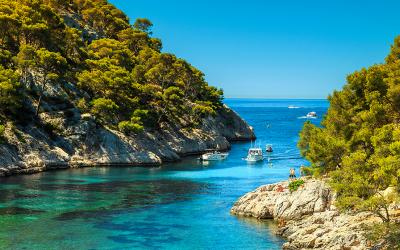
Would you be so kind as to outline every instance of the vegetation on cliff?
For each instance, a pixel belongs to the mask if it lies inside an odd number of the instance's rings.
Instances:
[[[378,215],[386,223],[392,222],[388,209],[390,204],[397,198],[400,187],[400,37],[397,37],[385,63],[374,65],[368,68],[364,68],[348,76],[346,84],[341,91],[335,91],[329,98],[330,106],[321,127],[306,123],[300,135],[299,147],[302,153],[311,163],[314,174],[327,174],[331,179],[332,185],[338,193],[338,206],[344,209],[371,211]]]
[[[222,106],[222,91],[206,84],[203,73],[187,62],[171,54],[161,52],[162,44],[159,39],[152,37],[152,23],[147,19],[139,18],[131,25],[127,16],[105,0],[0,0],[0,124],[10,121],[17,121],[20,114],[36,116],[42,111],[42,105],[46,100],[46,92],[50,89],[63,88],[68,95],[66,99],[81,110],[93,114],[98,122],[126,133],[139,132],[145,127],[157,129],[160,123],[167,121],[189,127],[196,126],[203,117],[215,114]]]

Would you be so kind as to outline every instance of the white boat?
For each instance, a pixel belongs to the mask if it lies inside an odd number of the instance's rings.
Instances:
[[[248,162],[254,162],[263,161],[264,157],[263,156],[263,150],[259,147],[257,148],[251,148],[248,150],[248,154],[246,158],[244,159]]]
[[[226,159],[228,157],[229,153],[222,153],[217,151],[213,151],[215,152],[206,153],[201,156],[201,160],[206,161],[217,161]]]
[[[296,109],[300,108],[300,107],[292,105],[289,105],[288,108],[291,109]]]
[[[317,113],[315,112],[310,112],[305,116],[308,118],[316,118],[317,117]]]

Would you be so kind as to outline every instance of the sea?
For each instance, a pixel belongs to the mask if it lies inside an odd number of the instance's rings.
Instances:
[[[271,221],[260,221],[255,219],[238,217],[230,214],[230,208],[239,197],[261,185],[288,179],[289,168],[295,168],[299,175],[299,166],[309,164],[301,157],[296,145],[304,122],[308,120],[316,124],[320,123],[329,105],[326,100],[272,99],[226,99],[225,103],[234,110],[254,128],[258,140],[251,142],[239,142],[233,143],[227,159],[221,162],[203,163],[192,157],[186,158],[177,163],[166,164],[159,167],[99,167],[51,171],[37,174],[14,176],[0,179],[0,249],[253,249],[280,249],[285,240],[275,235],[276,225]],[[274,150],[262,163],[250,164],[243,160],[249,148],[254,145],[264,147],[270,143]],[[317,118],[307,118],[306,114],[312,111],[317,112]]]

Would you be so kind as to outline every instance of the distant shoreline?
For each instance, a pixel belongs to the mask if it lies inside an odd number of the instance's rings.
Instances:
[[[228,100],[280,100],[285,101],[289,100],[300,101],[328,101],[327,98],[273,98],[263,97],[259,98],[245,97],[226,97],[223,99]]]

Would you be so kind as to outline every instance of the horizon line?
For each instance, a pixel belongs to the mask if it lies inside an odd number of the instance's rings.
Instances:
[[[224,99],[271,99],[280,100],[284,99],[291,100],[328,100],[328,98],[312,98],[294,97],[224,97]]]

